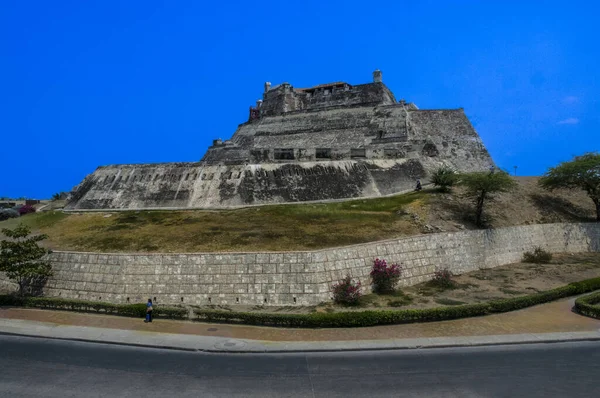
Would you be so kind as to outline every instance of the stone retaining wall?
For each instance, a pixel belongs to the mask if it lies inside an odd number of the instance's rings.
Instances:
[[[540,246],[551,252],[577,252],[600,251],[600,223],[578,224],[550,224],[523,226],[498,229],[432,234],[308,252],[214,253],[182,254],[109,254],[58,252],[51,254],[55,275],[49,280],[44,289],[46,295],[50,296],[122,303],[131,302],[142,302],[151,297],[164,304],[225,305],[311,305],[330,300],[330,285],[348,274],[361,280],[365,286],[369,286],[369,274],[373,260],[377,257],[403,264],[402,286],[412,285],[429,280],[437,268],[447,268],[458,274],[484,268],[489,268],[520,261],[524,251]],[[0,280],[0,288],[8,286]]]

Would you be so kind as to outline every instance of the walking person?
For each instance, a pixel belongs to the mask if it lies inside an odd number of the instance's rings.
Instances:
[[[146,317],[144,321],[144,322],[149,323],[147,322],[152,322],[152,310],[153,312],[152,300],[150,299],[148,299],[146,313]]]
[[[415,191],[420,191],[422,188],[421,182],[419,178],[418,180],[417,178]]]

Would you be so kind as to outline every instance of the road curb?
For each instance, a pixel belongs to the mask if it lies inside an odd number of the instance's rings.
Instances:
[[[261,349],[256,347],[253,349],[228,349],[206,348],[191,348],[172,345],[153,344],[117,341],[110,341],[72,337],[61,337],[0,331],[0,335],[9,336],[48,339],[62,341],[71,341],[98,344],[104,344],[122,346],[192,352],[198,352],[216,354],[285,354],[318,353],[354,352],[377,351],[402,351],[434,349],[504,346],[535,344],[550,344],[576,342],[587,342],[600,341],[600,336],[555,338],[547,339],[517,341],[508,339],[491,342],[433,344],[397,346],[392,344],[373,347],[308,348],[298,349],[295,348],[285,349]],[[487,336],[471,336],[475,339]],[[344,343],[338,341],[337,344]],[[275,342],[269,342],[270,345]]]
[[[157,345],[136,343],[112,341],[106,341],[90,339],[69,337],[60,337],[39,335],[19,333],[0,331],[0,336],[8,336],[23,337],[54,340],[63,341],[71,341],[98,344],[104,344],[122,346],[127,346],[145,348],[149,348],[170,350],[194,352],[201,351],[197,349],[165,345]]]
[[[307,353],[325,353],[348,352],[383,351],[402,351],[432,349],[461,348],[495,346],[519,345],[540,344],[550,344],[576,342],[587,342],[600,341],[600,337],[591,337],[587,338],[561,339],[552,339],[533,341],[512,341],[484,343],[466,344],[439,344],[416,346],[409,346],[401,347],[393,346],[365,348],[342,348],[320,349],[284,350],[233,350],[201,349],[195,350],[200,352],[215,353],[250,354],[264,354]]]

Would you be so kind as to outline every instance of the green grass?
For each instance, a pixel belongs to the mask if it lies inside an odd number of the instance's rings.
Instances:
[[[0,222],[0,228],[13,228],[20,223],[22,223],[32,228],[37,229],[51,226],[55,224],[68,216],[68,215],[60,211],[52,211],[48,212],[32,213],[18,218],[11,219]]]
[[[107,213],[81,213],[43,212],[1,222],[0,227],[14,227],[21,221],[30,226],[34,231],[49,234],[49,247],[55,249],[89,251],[120,252],[195,252],[218,251],[270,251],[303,250],[340,246],[410,235],[419,231],[409,218],[396,214],[399,210],[408,205],[425,207],[428,193],[420,192],[390,197],[318,204],[300,204],[254,207],[235,210],[213,211],[156,211],[124,212]]]
[[[499,290],[503,293],[511,295],[516,295],[523,294],[523,292],[521,291],[508,288],[500,288]]]
[[[387,294],[378,294],[372,293],[361,296],[358,303],[358,307],[380,307],[384,306],[399,307],[409,304],[413,302],[413,298],[405,293],[400,289],[396,289],[394,292]]]
[[[460,305],[465,304],[465,302],[448,298],[436,298],[434,301],[439,304],[444,305],[452,306],[456,305]]]

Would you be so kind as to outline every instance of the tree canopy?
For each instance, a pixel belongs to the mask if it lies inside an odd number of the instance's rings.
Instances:
[[[434,171],[431,176],[430,180],[435,186],[439,187],[440,191],[447,192],[451,190],[452,186],[456,184],[458,180],[459,175],[452,169],[448,167],[444,166]]]
[[[13,229],[2,229],[2,233],[10,239],[0,241],[0,271],[5,272],[8,277],[18,283],[19,287],[19,293],[23,295],[26,286],[37,279],[52,276],[51,263],[45,258],[51,251],[38,245],[38,243],[48,237],[45,235],[28,236],[32,231],[22,223]]]
[[[482,226],[482,221],[483,207],[486,200],[490,200],[494,193],[506,192],[511,190],[516,186],[516,182],[505,172],[501,171],[493,172],[481,172],[465,173],[460,175],[459,183],[466,188],[466,195],[474,199],[476,206],[476,222],[477,226]]]
[[[596,208],[596,219],[600,222],[600,153],[591,152],[580,156],[576,156],[570,161],[563,162],[554,167],[549,168],[539,181],[539,185],[544,189],[551,190],[563,188],[570,189],[581,189],[585,191],[595,204]]]

